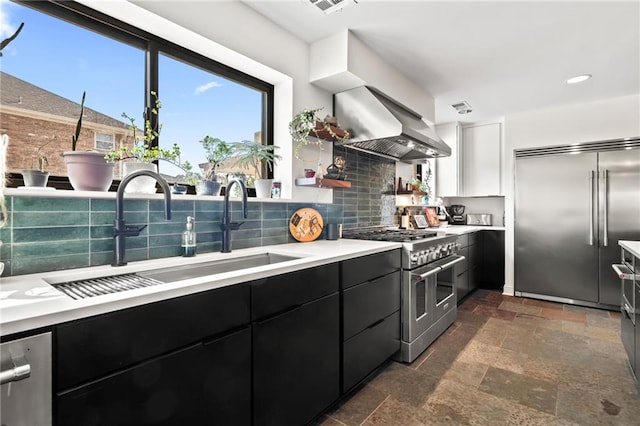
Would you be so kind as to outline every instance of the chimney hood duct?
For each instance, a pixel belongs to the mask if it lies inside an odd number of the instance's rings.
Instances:
[[[334,95],[334,112],[339,122],[341,127],[349,131],[352,137],[343,144],[348,147],[398,161],[409,163],[420,163],[429,158],[445,157],[451,155],[451,149],[427,124],[420,115],[386,96],[372,87],[366,86],[361,86]]]

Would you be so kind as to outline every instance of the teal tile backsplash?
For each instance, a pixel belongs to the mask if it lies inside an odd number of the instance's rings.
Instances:
[[[27,195],[6,196],[9,217],[6,225],[0,229],[0,260],[5,263],[5,276],[110,264],[113,259],[113,223],[115,216],[115,199],[66,197],[39,197]],[[288,220],[297,209],[311,206],[320,212],[326,223],[342,223],[346,229],[358,227],[393,224],[395,208],[393,201],[390,209],[383,208],[388,204],[385,193],[393,192],[395,180],[395,165],[392,161],[336,146],[333,155],[341,155],[346,158],[348,179],[352,184],[351,188],[333,189],[333,204],[270,202],[249,202],[247,219],[242,218],[241,201],[232,201],[231,206],[231,221],[244,222],[240,229],[231,233],[232,249],[296,242],[289,234]],[[182,255],[180,244],[187,216],[195,217],[199,253],[221,251],[221,224],[223,210],[223,200],[182,199],[175,195],[172,199],[172,219],[168,222],[164,217],[164,202],[160,197],[149,200],[135,198],[126,200],[124,206],[127,225],[148,225],[138,236],[126,238],[126,257],[129,262]]]
[[[10,216],[7,225],[0,229],[0,258],[5,264],[4,276],[18,275],[109,264],[113,261],[113,223],[115,216],[115,200],[105,199],[83,199],[72,197],[37,197],[13,195],[6,197],[10,208]],[[164,204],[162,199],[144,200],[128,199],[124,206],[127,225],[148,225],[138,236],[126,238],[126,258],[129,262],[182,255],[181,235],[184,230],[187,216],[195,217],[198,246],[198,254],[221,250],[221,234],[220,227],[223,211],[223,202],[219,200],[181,200],[174,197],[172,201],[172,219],[167,221],[164,216]],[[325,217],[334,220],[341,217],[342,207],[328,204],[251,202],[248,206],[248,217],[243,219],[240,201],[232,201],[231,206],[232,221],[244,222],[239,230],[232,232],[232,249],[236,249],[295,242],[288,232],[288,220],[292,213],[301,207],[314,207]]]

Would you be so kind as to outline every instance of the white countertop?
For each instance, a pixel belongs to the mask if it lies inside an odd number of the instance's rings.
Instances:
[[[439,231],[443,231],[448,234],[456,235],[460,235],[466,233],[486,230],[501,231],[505,230],[505,226],[488,226],[466,225],[447,225],[447,226],[435,228]]]
[[[640,241],[619,240],[618,243],[620,246],[624,248],[630,252],[636,257],[640,260]]]
[[[401,247],[400,243],[342,239],[334,241],[321,240],[305,243],[294,243],[235,250],[231,253],[212,253],[200,254],[192,258],[176,257],[134,262],[122,267],[100,266],[2,278],[0,282],[0,335],[3,336],[127,308],[248,281],[357,257]],[[78,300],[74,300],[50,285],[77,280],[132,273],[260,254],[266,252],[299,257],[294,260],[191,279]],[[436,229],[451,235],[455,235],[484,230],[504,231],[504,227],[484,226],[450,225]],[[638,245],[634,254],[640,253],[640,243],[630,242]]]
[[[341,239],[334,241],[321,240],[305,243],[294,243],[234,250],[230,253],[205,253],[191,258],[177,257],[134,262],[122,267],[100,266],[2,278],[0,285],[0,335],[4,336],[82,318],[235,284],[352,258],[385,251],[402,246],[398,243]],[[72,299],[50,285],[76,280],[131,273],[259,254],[266,252],[300,257],[289,261],[196,278],[77,300]]]

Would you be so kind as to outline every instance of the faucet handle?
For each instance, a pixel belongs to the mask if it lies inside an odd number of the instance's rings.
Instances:
[[[230,222],[229,225],[229,229],[234,230],[238,230],[242,224],[246,223],[244,221],[242,222]]]

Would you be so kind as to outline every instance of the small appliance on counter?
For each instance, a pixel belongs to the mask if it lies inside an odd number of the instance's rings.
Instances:
[[[466,215],[466,224],[469,225],[492,226],[492,214],[472,214],[470,213]]]
[[[448,212],[451,219],[451,225],[466,225],[466,218],[464,214],[465,209],[465,205],[452,205],[446,208]]]

